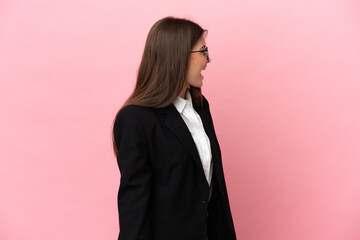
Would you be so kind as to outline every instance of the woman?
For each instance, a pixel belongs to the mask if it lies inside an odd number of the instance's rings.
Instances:
[[[120,228],[119,239],[124,240],[224,240],[236,239],[224,178],[219,145],[215,133],[208,103],[201,93],[203,77],[201,73],[210,61],[204,37],[206,31],[197,24],[188,20],[168,17],[155,22],[148,35],[134,91],[115,118],[113,131],[114,149],[121,174],[121,179],[118,197],[118,205]]]

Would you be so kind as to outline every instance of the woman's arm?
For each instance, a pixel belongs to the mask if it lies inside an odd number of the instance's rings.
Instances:
[[[120,188],[118,194],[118,205],[120,228],[119,240],[151,240],[151,232],[149,214],[149,202],[151,182],[151,170],[148,161],[148,145],[144,129],[136,115],[131,111],[131,107],[126,107],[120,111],[114,124],[114,137],[118,151],[117,160],[121,174]]]

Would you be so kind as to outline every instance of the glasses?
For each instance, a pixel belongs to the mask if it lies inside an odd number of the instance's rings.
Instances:
[[[206,58],[208,62],[210,61],[208,47],[206,47],[202,50],[194,51],[189,52],[192,53],[199,52],[203,54]]]

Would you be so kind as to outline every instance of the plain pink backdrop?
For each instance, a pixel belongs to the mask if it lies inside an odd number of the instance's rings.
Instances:
[[[212,60],[205,73],[203,92],[209,100],[219,140],[222,147],[223,162],[238,240],[360,240],[360,4],[356,0],[272,0],[183,1],[165,0],[144,1],[20,0],[0,2],[0,115],[0,240],[12,240],[115,239],[118,233],[118,224],[116,198],[120,175],[112,151],[110,137],[113,117],[133,88],[146,36],[153,23],[163,17],[170,15],[190,18],[209,30],[207,42]]]

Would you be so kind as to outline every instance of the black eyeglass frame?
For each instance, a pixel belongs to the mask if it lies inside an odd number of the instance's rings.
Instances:
[[[207,59],[208,63],[210,59],[209,56],[209,54],[208,47],[204,47],[206,48],[202,50],[192,51],[189,53],[194,53],[199,52],[203,54]]]

